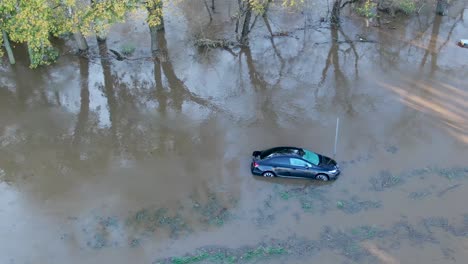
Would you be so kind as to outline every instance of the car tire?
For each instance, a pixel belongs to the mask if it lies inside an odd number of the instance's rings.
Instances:
[[[271,178],[276,176],[273,172],[269,171],[267,171],[261,174],[263,175],[261,176],[266,177],[270,177]]]
[[[328,181],[329,179],[327,175],[323,174],[320,174],[316,175],[316,180],[324,181]]]

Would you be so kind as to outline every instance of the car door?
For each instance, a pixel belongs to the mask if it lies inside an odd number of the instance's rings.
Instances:
[[[312,178],[315,176],[313,168],[313,165],[306,161],[301,159],[295,158],[289,158],[289,160],[291,168],[291,176],[295,177],[308,178]]]
[[[274,172],[277,176],[284,176],[288,177],[291,176],[291,170],[289,162],[289,159],[284,157],[275,157],[277,158],[272,158],[269,163],[269,164],[272,168]]]

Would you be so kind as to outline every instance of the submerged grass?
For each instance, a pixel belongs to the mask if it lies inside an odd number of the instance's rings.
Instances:
[[[183,264],[206,263],[249,263],[268,259],[274,256],[287,255],[288,251],[284,248],[280,247],[271,247],[260,246],[253,248],[245,248],[236,250],[232,250],[220,248],[205,249],[199,250],[194,254],[180,257],[174,257],[155,261],[154,264]]]
[[[274,191],[274,197],[278,197],[280,200],[287,201],[299,201],[301,207],[304,212],[318,212],[324,213],[330,209],[330,204],[329,199],[327,196],[327,190],[313,185],[312,185],[301,188],[296,188],[288,189],[285,187],[279,186],[275,186]]]
[[[397,175],[392,174],[389,170],[382,170],[379,175],[370,179],[371,189],[375,191],[381,191],[401,185],[407,179],[414,177],[418,177],[423,178],[427,175],[437,175],[445,178],[450,180],[463,179],[468,178],[468,167],[464,167],[442,168],[435,166],[430,166],[432,167],[421,168],[403,172]],[[418,196],[417,193],[413,195]]]
[[[228,203],[222,203],[218,197],[211,192],[208,196],[208,200],[206,203],[202,203],[197,200],[192,198],[192,202],[193,204],[192,208],[194,212],[200,215],[199,219],[201,223],[207,224],[211,226],[220,226],[224,225],[227,221],[231,220],[234,216],[228,208],[233,207],[237,204],[237,200],[233,199],[229,199]]]
[[[379,201],[367,201],[369,200],[362,201],[356,196],[354,196],[350,198],[352,199],[346,200],[339,200],[337,203],[337,208],[342,211],[348,214],[354,214],[358,213],[362,211],[367,211],[367,210],[380,208],[383,204]]]

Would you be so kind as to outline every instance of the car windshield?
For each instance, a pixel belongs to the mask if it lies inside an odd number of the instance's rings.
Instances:
[[[318,165],[320,161],[319,155],[315,153],[308,150],[304,150],[304,153],[303,158],[308,161],[314,165]]]

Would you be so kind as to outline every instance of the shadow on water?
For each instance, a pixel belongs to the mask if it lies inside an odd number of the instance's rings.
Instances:
[[[397,100],[399,100],[409,107],[415,110],[429,115],[435,118],[437,124],[446,130],[457,139],[464,144],[468,144],[468,103],[468,93],[462,89],[453,86],[448,84],[437,81],[415,80],[409,80],[401,86],[384,83],[378,83],[383,87],[388,89],[397,95]]]

